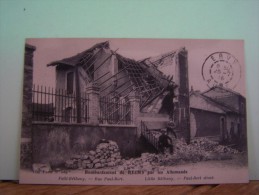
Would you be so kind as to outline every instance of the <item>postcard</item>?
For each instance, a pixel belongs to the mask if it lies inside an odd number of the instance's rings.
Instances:
[[[20,183],[27,184],[112,185],[161,185],[243,183],[248,182],[245,69],[244,40],[148,39],[52,38],[29,38],[25,44],[23,103],[20,166]]]

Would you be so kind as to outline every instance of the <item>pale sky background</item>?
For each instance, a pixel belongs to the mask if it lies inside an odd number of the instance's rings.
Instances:
[[[199,90],[203,91],[209,89],[202,77],[202,65],[207,57],[214,52],[227,52],[233,55],[239,62],[241,66],[241,77],[238,84],[234,90],[245,96],[246,92],[245,90],[244,49],[243,41],[237,40],[208,40],[176,39],[97,39],[75,38],[67,39],[69,38],[48,38],[40,39],[27,39],[26,42],[37,47],[34,56],[34,78],[33,83],[39,85],[55,87],[55,67],[47,67],[46,65],[51,62],[65,58],[70,57],[87,49],[99,42],[108,41],[110,42],[110,47],[113,51],[119,48],[117,52],[123,56],[137,60],[143,59],[148,57],[155,56],[185,47],[188,52],[189,78],[189,87],[193,86],[194,90]]]

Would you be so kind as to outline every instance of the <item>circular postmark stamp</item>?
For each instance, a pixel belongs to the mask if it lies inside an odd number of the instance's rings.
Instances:
[[[215,52],[208,56],[205,60],[202,66],[202,76],[204,80],[209,88],[216,86],[220,86],[233,89],[236,87],[240,79],[241,75],[241,67],[237,59],[231,54],[227,52]]]

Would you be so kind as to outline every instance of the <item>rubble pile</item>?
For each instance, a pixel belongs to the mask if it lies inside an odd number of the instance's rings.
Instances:
[[[218,142],[213,141],[207,138],[196,138],[192,140],[191,140],[190,144],[195,147],[199,149],[207,151],[212,151],[218,144],[219,146]]]
[[[229,159],[231,158],[231,154],[235,154],[239,153],[238,150],[234,149],[230,147],[221,145],[217,142],[211,140],[207,138],[197,138],[193,140],[192,140],[188,146],[185,141],[180,139],[176,140],[175,144],[174,145],[175,151],[174,153],[176,157],[185,161],[189,161],[196,162],[204,160],[216,160]]]
[[[190,145],[197,148],[198,149],[213,152],[221,153],[236,154],[238,153],[238,150],[232,148],[227,146],[221,145],[218,144],[220,143],[211,140],[207,138],[196,138],[191,141]]]
[[[121,162],[121,157],[117,143],[109,140],[98,144],[95,151],[92,150],[85,154],[79,155],[75,155],[65,162],[65,167],[71,169],[88,169],[95,168],[95,169],[107,167],[113,167],[119,165]]]
[[[147,153],[143,153],[142,152],[141,157],[137,158],[132,158],[127,160],[123,159],[122,164],[122,165],[118,167],[118,170],[141,170],[143,171],[152,170],[153,166],[157,164],[159,160],[158,156],[157,154]]]
[[[211,160],[222,160],[231,159],[231,154],[237,154],[238,151],[227,146],[219,145],[219,143],[205,138],[197,138],[192,140],[188,146],[184,139],[175,139],[173,146],[173,154],[168,153],[162,154],[142,153],[140,157],[136,158],[126,159],[122,159],[119,150],[118,145],[113,141],[109,141],[103,142],[97,145],[96,150],[87,152],[86,154],[75,155],[70,159],[65,162],[65,167],[71,169],[96,169],[109,167],[110,168],[115,167],[119,170],[134,171],[151,171],[160,169],[166,166],[170,166],[175,165],[182,163],[189,162],[195,162]]]
[[[34,173],[44,173],[51,172],[51,169],[50,164],[36,163],[35,163],[32,165],[32,169]]]
[[[176,141],[175,139],[174,150],[174,155],[176,159],[183,161],[188,161],[197,162],[203,160],[209,160],[209,158],[210,152],[203,149],[202,148],[192,144],[187,145],[187,143],[182,139],[177,139]]]
[[[237,154],[240,152],[238,150],[225,146],[221,145],[217,145],[213,150],[214,152],[223,153],[233,154]]]
[[[136,170],[147,171],[159,170],[166,166],[170,166],[179,164],[187,162],[193,162],[195,163],[200,161],[217,160],[226,160],[232,158],[231,154],[235,154],[239,152],[238,151],[227,146],[219,145],[219,142],[212,141],[206,138],[198,138],[192,141],[188,146],[184,139],[178,139],[174,140],[174,150],[173,154],[166,153],[164,154],[160,154],[142,153],[141,157],[137,158],[132,158],[128,160],[122,160],[122,164],[117,168],[120,170],[127,170],[132,171]]]

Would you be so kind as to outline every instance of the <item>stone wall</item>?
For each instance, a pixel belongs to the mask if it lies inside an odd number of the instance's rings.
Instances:
[[[33,163],[49,163],[53,166],[59,166],[64,164],[65,160],[69,159],[75,154],[81,153],[85,153],[95,149],[102,139],[110,140],[114,141],[118,144],[121,156],[126,158],[129,157],[133,157],[136,155],[137,145],[137,130],[135,126],[99,126],[76,124],[48,123],[40,123],[36,122],[32,124],[33,138]]]

